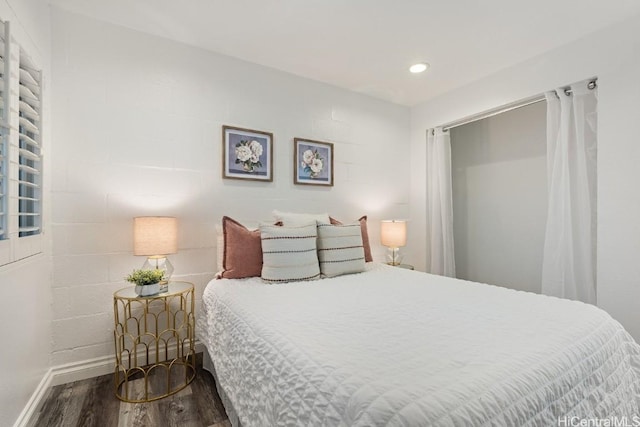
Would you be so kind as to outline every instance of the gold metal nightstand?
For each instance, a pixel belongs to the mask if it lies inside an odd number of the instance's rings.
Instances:
[[[133,403],[148,402],[169,396],[185,388],[196,376],[195,364],[194,329],[195,325],[194,300],[194,285],[187,282],[170,282],[168,291],[154,296],[141,297],[136,294],[133,286],[121,289],[114,293],[114,315],[115,323],[114,336],[116,357],[115,370],[115,394],[120,400]]]

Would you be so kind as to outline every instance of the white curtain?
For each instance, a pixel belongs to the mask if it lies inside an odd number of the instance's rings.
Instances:
[[[451,152],[450,137],[448,132],[443,132],[442,128],[427,130],[427,200],[428,206],[427,211],[430,248],[429,252],[430,272],[434,274],[455,277],[455,261],[453,231],[452,195],[451,172]]]
[[[597,98],[596,89],[588,89],[589,81],[572,84],[570,94],[562,89],[546,93],[547,107],[547,157],[548,179],[548,212],[543,259],[542,294],[578,300],[596,304],[596,196]]]

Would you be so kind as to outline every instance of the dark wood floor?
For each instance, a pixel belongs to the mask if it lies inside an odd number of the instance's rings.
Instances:
[[[32,418],[31,426],[64,427],[82,426],[109,427],[153,427],[157,426],[204,427],[231,427],[216,389],[214,380],[210,373],[202,369],[201,357],[199,357],[196,377],[188,387],[176,394],[154,402],[133,404],[119,401],[114,394],[114,378],[112,374],[52,387],[49,391],[39,413]]]

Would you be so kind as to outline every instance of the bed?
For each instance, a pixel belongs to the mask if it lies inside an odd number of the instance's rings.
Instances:
[[[251,426],[535,426],[558,425],[565,419],[626,419],[630,422],[640,415],[640,347],[621,326],[604,311],[587,304],[402,269],[376,263],[367,263],[365,272],[315,281],[265,285],[260,278],[212,280],[205,289],[199,328],[223,399],[233,425]]]

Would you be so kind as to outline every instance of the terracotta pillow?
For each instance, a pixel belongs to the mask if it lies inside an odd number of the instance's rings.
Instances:
[[[262,254],[260,230],[250,230],[236,221],[228,217],[224,216],[222,219],[222,225],[224,237],[223,260],[223,270],[220,277],[236,279],[250,277],[260,277],[262,268]]]
[[[368,234],[367,223],[367,216],[365,215],[358,219],[359,224],[360,223],[362,238],[365,257],[365,262],[372,262],[373,260],[371,252]],[[330,217],[330,223],[334,225],[343,225],[343,223],[339,221],[334,218]]]

